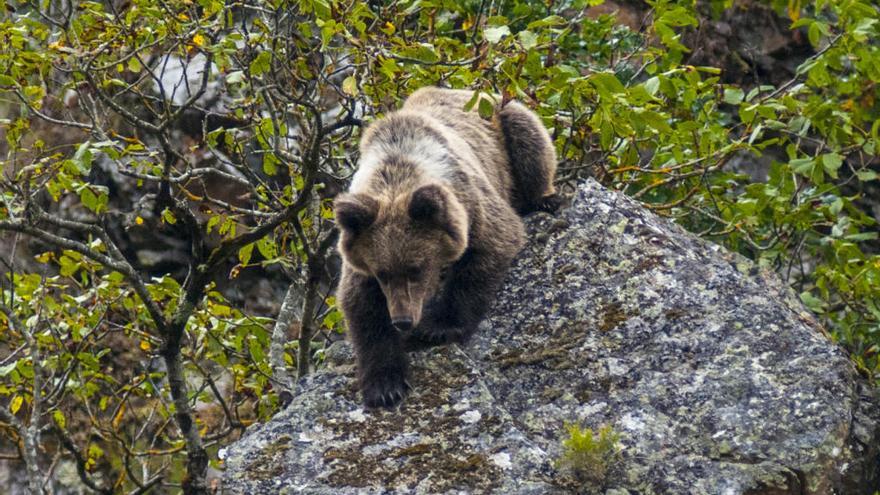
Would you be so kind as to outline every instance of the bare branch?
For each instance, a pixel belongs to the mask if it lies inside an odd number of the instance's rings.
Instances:
[[[271,335],[269,359],[273,372],[273,376],[280,386],[288,391],[292,389],[293,382],[283,358],[284,346],[287,341],[289,328],[294,324],[296,320],[301,318],[300,306],[301,302],[300,292],[302,287],[295,281],[290,283],[286,292]]]

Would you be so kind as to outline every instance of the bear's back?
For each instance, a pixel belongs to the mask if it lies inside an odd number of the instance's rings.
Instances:
[[[467,90],[457,90],[427,87],[416,91],[405,101],[401,111],[408,113],[420,113],[441,125],[464,141],[473,155],[475,164],[468,164],[480,170],[479,174],[487,180],[489,184],[477,185],[481,190],[485,186],[491,187],[502,199],[509,202],[512,184],[508,158],[503,135],[496,119],[483,119],[476,110],[477,104],[470,110],[464,110],[475,94]]]

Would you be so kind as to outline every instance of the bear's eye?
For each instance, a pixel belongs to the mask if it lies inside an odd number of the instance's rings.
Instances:
[[[405,276],[409,279],[416,279],[416,280],[420,278],[422,274],[422,268],[415,266],[411,266],[406,268],[405,272]]]

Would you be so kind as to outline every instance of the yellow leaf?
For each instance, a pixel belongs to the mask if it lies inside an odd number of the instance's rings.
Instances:
[[[59,428],[64,429],[66,425],[66,419],[63,413],[59,410],[55,410],[53,413],[53,418],[55,422],[58,426]]]
[[[194,201],[202,201],[204,198],[194,194],[184,188],[182,190],[189,198],[190,199]]]
[[[139,216],[138,215],[135,219],[135,223],[138,225],[142,225],[144,222],[143,218]]]
[[[788,14],[792,22],[796,22],[799,19],[801,11],[801,0],[788,0]]]
[[[204,45],[206,40],[204,36],[198,33],[193,36],[192,41],[195,45],[200,46],[200,47]]]
[[[13,414],[16,414],[21,407],[21,406],[23,402],[23,397],[19,395],[16,395],[12,400],[10,405],[10,409]]]
[[[124,416],[126,409],[125,403],[122,403],[119,408],[117,413],[114,417],[112,421],[112,425],[114,429],[118,429],[119,424],[122,420]]]
[[[342,91],[351,96],[357,96],[359,91],[357,84],[357,80],[354,75],[350,75],[344,80],[342,84]]]
[[[141,341],[140,342],[140,348],[144,351],[149,351],[151,347],[149,341],[143,340]]]
[[[54,256],[54,252],[45,252],[41,254],[34,257],[37,262],[42,263],[46,263],[50,261]]]

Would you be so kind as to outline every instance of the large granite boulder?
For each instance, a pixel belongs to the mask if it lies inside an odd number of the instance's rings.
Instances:
[[[414,356],[414,391],[397,411],[365,411],[360,405],[349,346],[335,344],[327,353],[328,367],[301,382],[293,403],[268,423],[255,426],[225,452],[224,492],[253,494],[462,493],[544,494],[549,493],[842,494],[872,494],[878,487],[878,412],[876,396],[796,297],[775,276],[649,212],[624,196],[590,181],[580,187],[571,206],[556,217],[537,215],[527,220],[531,240],[517,260],[490,316],[469,346],[436,349]],[[594,428],[609,424],[620,434],[622,450],[601,481],[580,485],[554,462],[561,454],[566,422]]]

